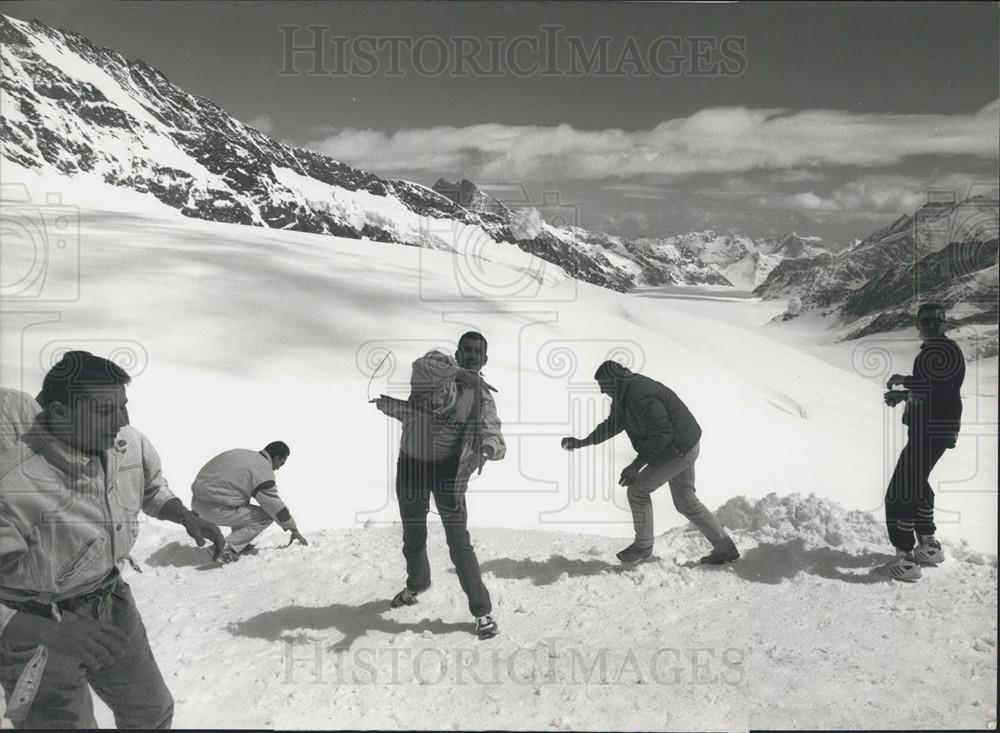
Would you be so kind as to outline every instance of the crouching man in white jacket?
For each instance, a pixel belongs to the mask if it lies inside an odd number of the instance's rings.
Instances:
[[[290,454],[290,448],[283,441],[273,441],[262,450],[236,449],[223,452],[212,459],[200,470],[192,485],[192,509],[204,518],[221,526],[231,527],[232,531],[226,539],[226,547],[220,559],[224,562],[237,561],[240,555],[253,553],[254,549],[251,542],[274,521],[284,530],[291,532],[292,539],[304,545],[309,544],[299,532],[295,521],[277,491],[274,473],[284,465]]]

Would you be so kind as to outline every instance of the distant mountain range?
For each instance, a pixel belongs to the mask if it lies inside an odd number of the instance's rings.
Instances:
[[[904,216],[841,252],[781,261],[753,293],[765,298],[799,298],[803,312],[818,308],[838,315],[847,328],[846,339],[905,328],[913,328],[916,305],[923,301],[940,302],[949,308],[952,328],[963,330],[972,357],[997,354],[998,288],[998,225],[1000,221],[1000,201],[978,196],[958,202],[928,203],[909,216]]]
[[[755,240],[740,234],[717,234],[711,230],[661,238],[627,238],[568,224],[557,227],[546,225],[530,239],[517,239],[518,244],[532,253],[557,264],[572,263],[572,274],[585,280],[624,290],[637,286],[706,284],[751,289],[762,282],[770,271],[784,259],[815,256],[827,251],[818,237],[804,237],[791,233],[780,239]],[[455,183],[440,178],[432,188],[459,205],[480,215],[484,226],[494,237],[502,239],[511,231],[518,235],[517,227],[511,230],[511,222],[517,219],[524,203],[504,201],[481,190],[472,182],[464,179]]]
[[[546,202],[491,194],[467,180],[438,180],[433,187],[378,176],[307,149],[288,146],[237,120],[212,101],[185,92],[144,61],[129,61],[113,50],[99,49],[78,34],[0,15],[0,157],[28,168],[56,171],[63,175],[96,174],[109,183],[149,195],[189,217],[459,251],[457,239],[474,234],[487,244],[476,253],[490,259],[492,247],[516,247],[555,265],[571,277],[619,291],[664,284],[730,286],[768,298],[800,298],[804,312],[818,307],[833,312],[851,326],[850,338],[909,325],[915,301],[932,297],[959,307],[960,324],[996,323],[997,201],[977,198],[955,204],[931,204],[835,254],[818,238],[789,234],[778,239],[758,239],[708,230],[660,238],[628,238],[578,227],[573,216],[562,216]]]

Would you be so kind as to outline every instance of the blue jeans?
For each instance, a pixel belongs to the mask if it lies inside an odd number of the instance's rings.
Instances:
[[[62,612],[63,621],[87,619],[108,622],[128,634],[128,644],[109,667],[94,671],[82,667],[80,660],[50,652],[37,694],[24,720],[13,721],[17,728],[97,728],[92,705],[91,688],[112,709],[118,728],[170,728],[173,714],[173,699],[165,684],[149,645],[145,628],[127,583],[119,578],[103,596],[91,603],[75,606]],[[36,647],[9,639],[0,636],[0,679],[8,704],[18,678],[35,651]]]

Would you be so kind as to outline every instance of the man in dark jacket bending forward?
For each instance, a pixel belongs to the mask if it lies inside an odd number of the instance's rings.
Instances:
[[[713,546],[712,553],[700,559],[702,563],[721,564],[735,560],[740,556],[734,543],[713,515],[696,497],[694,464],[698,456],[701,428],[687,407],[673,391],[657,381],[631,371],[617,362],[605,361],[598,369],[594,376],[602,392],[612,398],[611,415],[583,439],[564,437],[561,445],[568,450],[599,444],[625,430],[638,455],[635,460],[622,471],[619,483],[626,487],[635,529],[635,542],[616,556],[623,562],[637,562],[651,557],[654,540],[654,528],[651,493],[665,483],[669,485],[675,508],[700,530]]]

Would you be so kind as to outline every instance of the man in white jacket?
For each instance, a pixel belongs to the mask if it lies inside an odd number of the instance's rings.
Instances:
[[[92,690],[110,707],[120,728],[167,728],[172,720],[173,702],[151,650],[141,616],[119,567],[134,562],[130,554],[140,530],[139,513],[180,524],[200,546],[209,538],[221,553],[224,542],[219,529],[185,508],[169,489],[156,451],[144,434],[129,425],[126,389],[131,377],[114,363],[81,350],[66,353],[48,372],[37,404],[24,394],[4,394],[2,422],[5,426],[24,425],[23,416],[32,417],[31,425],[0,456],[0,681],[6,697],[5,716],[21,728],[94,728]]]
[[[192,485],[192,509],[207,520],[233,529],[226,539],[226,547],[220,559],[225,563],[237,560],[241,554],[254,551],[250,542],[274,522],[302,544],[309,544],[299,532],[295,521],[277,491],[274,473],[284,465],[291,451],[283,441],[273,441],[262,450],[236,449],[226,451],[212,458],[199,472]]]
[[[485,461],[503,459],[506,448],[490,387],[482,379],[480,371],[487,361],[487,342],[481,333],[469,332],[462,336],[454,358],[438,351],[430,351],[413,363],[410,399],[406,402],[382,395],[374,402],[381,412],[404,422],[397,466],[396,489],[403,529],[403,552],[407,566],[406,587],[392,599],[392,607],[416,604],[418,595],[430,587],[431,575],[426,548],[429,499],[432,494],[444,527],[450,555],[476,624],[476,632],[481,639],[490,638],[498,633],[489,593],[483,582],[477,557],[468,533],[465,494],[470,474],[481,469]]]

